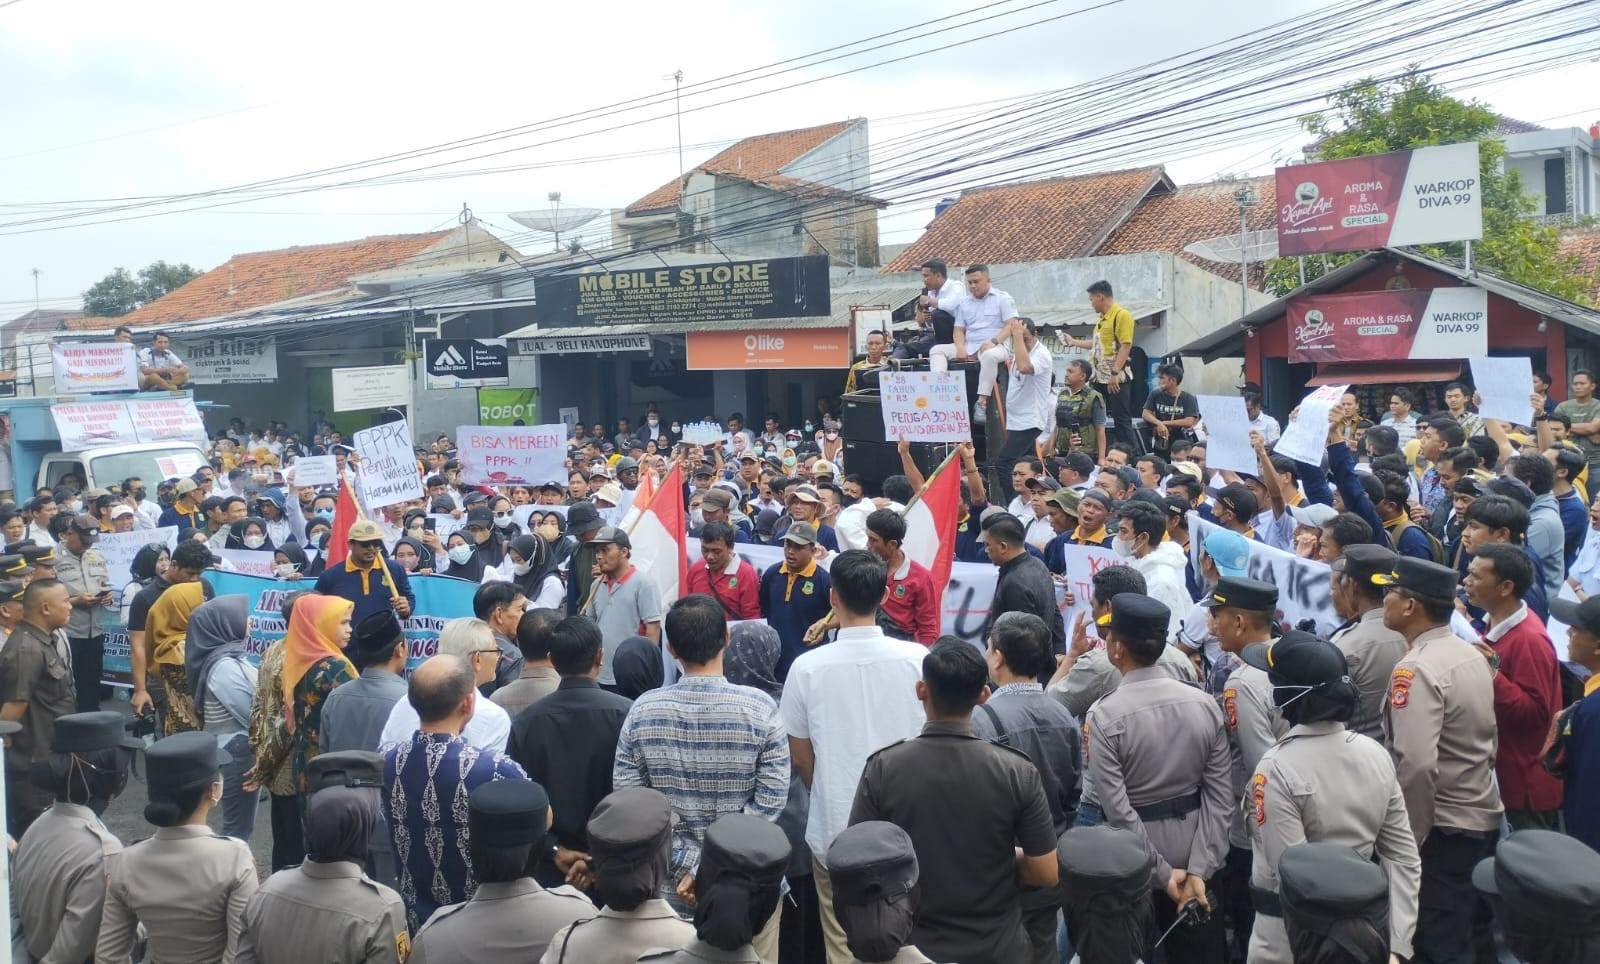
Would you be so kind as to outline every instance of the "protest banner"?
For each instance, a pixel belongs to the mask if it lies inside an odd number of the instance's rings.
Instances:
[[[94,547],[105,560],[115,607],[120,607],[123,590],[132,581],[131,566],[133,559],[144,546],[157,543],[165,544],[169,550],[176,547],[178,528],[171,526],[150,530],[137,530],[119,533],[102,533],[96,542]]]
[[[121,401],[51,405],[50,410],[61,444],[61,450],[67,454],[98,446],[137,443],[139,439],[127,405]]]
[[[1259,473],[1259,461],[1249,440],[1250,424],[1242,396],[1226,396],[1199,395],[1197,401],[1206,433],[1206,459],[1208,468],[1215,470],[1227,470],[1255,475]]]
[[[241,574],[273,578],[274,552],[265,550],[235,549],[225,548],[220,551],[220,556],[233,567],[234,571]]]
[[[1313,620],[1317,633],[1325,637],[1342,623],[1332,605],[1329,566],[1319,560],[1300,558],[1292,553],[1249,540],[1249,578],[1277,585],[1279,593],[1277,617],[1286,630],[1293,628],[1302,620]],[[1207,535],[1218,527],[1192,511],[1188,517],[1192,561],[1198,571],[1200,550]]]
[[[1531,404],[1532,386],[1532,360],[1525,356],[1495,358],[1483,357],[1469,359],[1474,386],[1479,396],[1478,414],[1484,418],[1504,421],[1516,426],[1532,426],[1535,413]]]
[[[368,510],[376,510],[393,504],[423,497],[423,491],[412,444],[412,436],[406,419],[399,419],[354,432],[353,444],[360,457],[360,481]]]
[[[331,455],[301,457],[295,460],[292,467],[294,486],[313,487],[332,486],[338,484],[336,458]]]
[[[719,422],[702,421],[683,425],[681,440],[692,444],[707,445],[716,444],[728,438],[728,433]]]
[[[1348,385],[1324,385],[1315,390],[1302,401],[1294,418],[1285,429],[1273,449],[1274,453],[1311,465],[1320,465],[1326,452],[1331,413],[1348,389]]]
[[[886,440],[897,441],[902,439],[915,442],[962,442],[972,440],[964,373],[958,372],[899,372],[886,370],[879,373],[881,410]]]
[[[1288,361],[1293,362],[1344,362],[1407,359],[1457,359],[1487,354],[1488,293],[1485,289],[1469,286],[1431,289],[1398,289],[1292,298],[1286,305],[1289,333]]]
[[[141,399],[128,402],[129,413],[140,442],[177,441],[190,441],[203,447],[210,444],[203,421],[192,398],[181,397],[168,399]]]
[[[130,343],[111,341],[107,342],[58,342],[51,345],[54,392],[59,395],[119,391],[136,391],[140,388],[135,347]]]
[[[552,481],[562,483],[566,482],[567,431],[564,425],[555,423],[536,426],[458,426],[456,438],[462,479],[470,484],[511,485],[515,484],[534,485]]]

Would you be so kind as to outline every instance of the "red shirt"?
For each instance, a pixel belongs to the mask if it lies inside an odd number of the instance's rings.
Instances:
[[[1494,703],[1498,732],[1496,773],[1503,804],[1509,810],[1555,811],[1561,808],[1563,789],[1561,782],[1547,772],[1541,764],[1541,753],[1555,715],[1561,708],[1561,691],[1554,651],[1543,623],[1524,605],[1520,621],[1514,616],[1504,621],[1508,626],[1502,633],[1499,626],[1492,627],[1484,637],[1501,659],[1494,681]]]
[[[706,594],[718,600],[730,620],[749,620],[761,618],[759,598],[759,576],[752,566],[734,553],[728,569],[715,573],[709,572],[706,562],[702,560],[690,567],[688,574],[688,592]]]
[[[940,636],[940,618],[930,571],[906,557],[899,570],[889,574],[886,597],[881,607],[899,626],[909,631],[917,642],[930,647]]]

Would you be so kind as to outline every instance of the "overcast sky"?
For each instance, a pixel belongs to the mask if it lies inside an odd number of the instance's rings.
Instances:
[[[450,3],[286,2],[270,5],[163,0],[156,4],[106,0],[0,1],[0,223],[37,215],[33,205],[204,191],[330,167],[536,122],[672,89],[673,70],[695,83],[977,7],[982,0],[810,0],[806,3],[696,2],[519,3],[460,0]],[[268,198],[211,210],[0,237],[0,320],[32,309],[35,267],[45,307],[74,307],[81,291],[116,266],[137,269],[158,258],[212,269],[234,253],[434,229],[452,224],[464,201],[496,234],[521,234],[507,212],[547,206],[546,194],[560,190],[565,206],[620,207],[677,175],[676,130],[669,105],[496,142],[466,153],[516,149],[463,167],[546,164],[534,170]],[[914,59],[682,116],[686,161],[691,167],[737,137],[859,116],[869,117],[874,144],[924,129],[932,111],[1061,87],[1198,47],[1321,5],[1307,0],[1263,4],[1241,0],[1121,0],[1103,9]],[[1591,63],[1472,91],[1503,113],[1553,126],[1585,126],[1600,118],[1600,68]],[[1282,130],[1195,158],[1175,149],[1167,167],[1182,183],[1272,170],[1274,155],[1298,149],[1304,135]],[[884,244],[910,241],[931,216],[931,204],[887,210],[881,223]],[[1088,4],[1079,0],[996,18],[995,27],[1019,25]],[[885,58],[887,53],[786,75],[790,83]],[[587,243],[604,242],[603,218],[580,233]],[[685,108],[727,97],[725,92],[685,99]],[[930,39],[893,48],[895,55],[937,42]],[[531,239],[518,245],[531,254],[549,246]],[[411,168],[465,155],[413,160]],[[628,123],[624,130],[591,133],[610,123]],[[943,39],[982,33],[971,27]]]

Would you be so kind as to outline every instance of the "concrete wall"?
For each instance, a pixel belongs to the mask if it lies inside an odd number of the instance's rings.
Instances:
[[[1168,354],[1232,322],[1241,316],[1240,287],[1236,282],[1210,273],[1178,257],[1169,255],[1173,273],[1171,308],[1160,331],[1150,334],[1163,336],[1150,344],[1160,343],[1159,351],[1147,350],[1151,355]],[[1198,358],[1185,359],[1186,371],[1184,388],[1196,394],[1234,394],[1234,386],[1241,382],[1241,359],[1223,359],[1204,365],[1197,373]],[[1248,307],[1252,311],[1276,300],[1270,295],[1252,288],[1248,292]]]
[[[869,144],[868,122],[864,117],[850,123],[845,131],[797,158],[781,169],[782,173],[789,176],[852,191],[866,192],[870,185]]]

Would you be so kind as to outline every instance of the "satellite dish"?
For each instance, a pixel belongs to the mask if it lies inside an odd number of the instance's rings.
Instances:
[[[512,212],[509,216],[518,223],[533,230],[554,234],[556,249],[560,249],[561,233],[570,231],[587,223],[603,213],[602,209],[585,207],[562,208],[560,204],[561,196],[559,192],[552,192],[547,196],[552,206],[546,209]]]
[[[1251,262],[1258,262],[1278,257],[1278,237],[1275,229],[1263,229],[1214,237],[1192,243],[1184,247],[1184,251],[1197,257],[1220,263],[1236,264],[1242,259]]]

